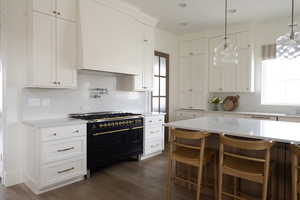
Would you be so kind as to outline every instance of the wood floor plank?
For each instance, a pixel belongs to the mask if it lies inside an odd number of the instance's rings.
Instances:
[[[165,154],[154,158],[139,162],[133,161],[119,163],[104,169],[96,173],[89,179],[39,195],[35,195],[23,184],[22,184],[7,188],[0,186],[0,200],[165,200],[166,173],[167,171],[167,159]],[[195,193],[179,186],[175,186],[174,191],[176,200],[195,200]]]

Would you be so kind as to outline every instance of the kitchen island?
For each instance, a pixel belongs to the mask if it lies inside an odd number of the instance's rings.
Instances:
[[[218,134],[224,134],[243,138],[268,140],[276,142],[276,143],[272,149],[272,155],[271,159],[275,162],[275,167],[271,181],[270,179],[271,185],[270,190],[273,194],[272,200],[287,200],[291,199],[291,184],[290,147],[290,143],[300,143],[300,123],[250,119],[235,118],[215,117],[203,117],[194,119],[172,122],[164,125],[167,127],[172,128],[176,128],[199,131],[206,131],[214,134],[210,139],[209,137],[208,146],[217,150],[218,152]],[[240,180],[239,189],[244,193],[260,197],[261,186],[257,184],[242,180]],[[232,178],[228,176],[224,182],[227,182],[229,186],[232,185]],[[178,171],[184,171],[184,166],[179,166]],[[213,195],[208,193],[207,195]],[[209,171],[208,176],[210,177]]]

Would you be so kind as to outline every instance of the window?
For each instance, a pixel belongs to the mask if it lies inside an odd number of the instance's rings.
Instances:
[[[271,60],[267,60],[263,61],[262,74],[262,93],[261,100],[262,104],[271,105],[300,105],[300,59],[288,60],[273,59]]]
[[[152,102],[152,112],[163,112],[168,113],[168,74],[169,56],[166,54],[158,52],[155,52],[154,74],[153,81]]]

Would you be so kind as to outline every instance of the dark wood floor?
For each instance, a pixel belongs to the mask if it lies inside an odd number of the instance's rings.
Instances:
[[[165,200],[166,169],[167,160],[165,154],[148,160],[139,162],[133,161],[120,163],[105,169],[95,174],[89,179],[58,189],[48,192],[38,196],[35,195],[23,184],[7,188],[0,186],[0,200]],[[177,200],[188,200],[195,199],[195,194],[179,186],[175,188],[176,197],[172,196]]]

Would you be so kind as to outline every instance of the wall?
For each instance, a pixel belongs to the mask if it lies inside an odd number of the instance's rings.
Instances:
[[[290,18],[280,18],[276,19],[262,22],[254,22],[245,24],[241,24],[231,25],[229,28],[229,32],[235,32],[247,30],[251,30],[251,39],[254,46],[254,52],[255,86],[255,93],[213,93],[209,96],[218,96],[225,97],[231,95],[240,95],[240,105],[237,111],[247,111],[270,112],[274,112],[295,114],[300,112],[300,107],[290,106],[277,106],[261,105],[261,71],[262,67],[261,60],[261,46],[265,44],[272,44],[276,43],[276,39],[281,35],[290,31],[288,26]],[[209,38],[219,36],[223,34],[223,27],[217,28],[208,30],[198,33],[187,34],[181,37],[181,39],[192,39],[202,37],[207,37]],[[300,19],[298,17],[298,22]]]
[[[158,51],[169,54],[170,55],[169,84],[169,108],[170,120],[173,120],[175,116],[174,116],[176,101],[178,101],[176,94],[177,90],[176,90],[178,82],[177,74],[178,60],[178,56],[179,40],[178,36],[169,32],[160,29],[156,29],[155,34],[155,50]]]
[[[117,76],[113,74],[87,71],[78,71],[78,88],[73,90],[61,89],[22,89],[22,120],[34,120],[54,118],[61,118],[66,117],[71,113],[87,112],[110,111],[115,111],[134,112],[141,113],[146,111],[146,94],[143,92],[137,92],[117,91]],[[93,88],[108,88],[108,95],[104,95],[100,98],[95,99],[90,97],[89,89]]]

